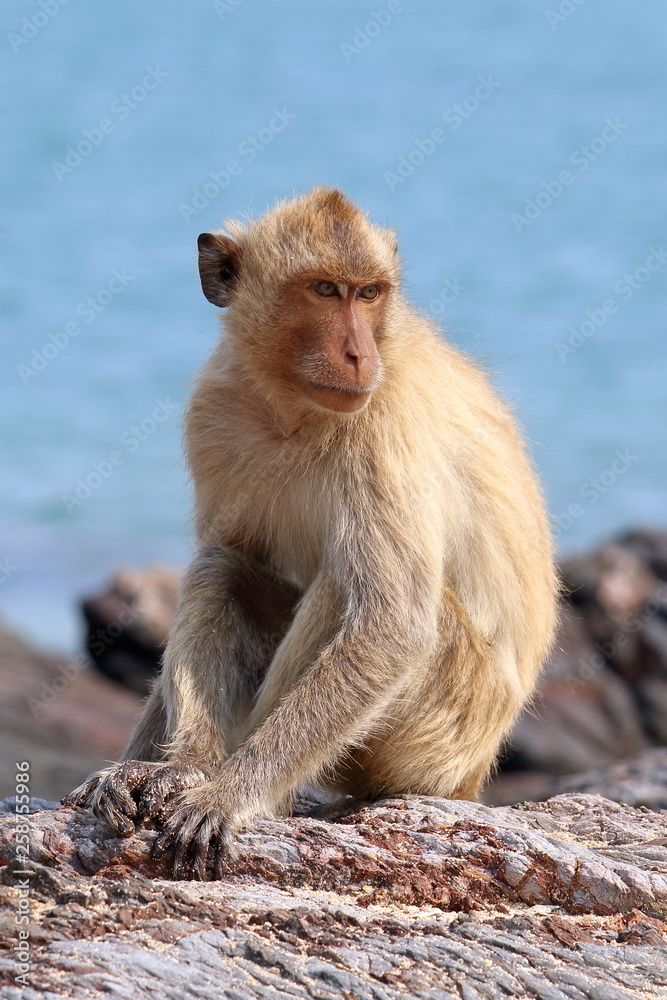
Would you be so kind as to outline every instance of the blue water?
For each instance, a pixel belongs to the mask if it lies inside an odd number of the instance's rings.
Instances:
[[[0,408],[3,459],[0,611],[6,620],[47,646],[71,650],[80,639],[75,601],[121,563],[183,562],[189,552],[189,493],[180,454],[178,413],[191,379],[214,344],[218,320],[199,290],[194,251],[196,236],[230,214],[261,211],[275,199],[323,182],[342,186],[378,220],[398,227],[410,294],[419,307],[437,315],[457,343],[484,358],[522,417],[565,550],[588,545],[631,523],[667,523],[665,470],[667,231],[667,7],[655,0],[631,8],[618,0],[561,3],[529,0],[452,4],[440,0],[274,4],[267,0],[173,3],[25,0],[0,11],[1,174],[4,203],[0,219],[3,337]],[[71,501],[78,480],[97,472],[99,483],[80,503]]]

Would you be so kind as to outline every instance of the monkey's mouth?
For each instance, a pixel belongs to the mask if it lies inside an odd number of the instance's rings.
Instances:
[[[343,413],[351,413],[362,409],[367,405],[372,392],[373,386],[366,387],[350,385],[346,386],[334,385],[329,385],[315,381],[309,381],[305,383],[306,393],[318,406],[331,411]]]
[[[313,382],[309,382],[309,387],[318,391],[338,393],[340,394],[363,395],[367,395],[372,391],[372,387],[360,387],[356,386],[352,387],[330,386]]]

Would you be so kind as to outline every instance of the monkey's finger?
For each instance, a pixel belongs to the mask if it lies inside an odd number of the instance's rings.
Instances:
[[[209,816],[205,816],[191,842],[190,847],[192,866],[192,878],[201,881],[205,881],[209,848],[213,833],[213,822]]]
[[[185,775],[178,774],[174,769],[166,767],[155,774],[147,781],[138,804],[139,813],[146,819],[154,819],[164,812],[166,804],[176,795],[190,787],[191,783]]]
[[[171,803],[171,809],[167,812],[162,831],[158,833],[153,842],[151,849],[151,858],[158,861],[168,850],[173,849],[175,841],[179,833],[183,817],[182,817]]]
[[[171,847],[173,841],[176,836],[178,828],[172,821],[174,817],[173,811],[167,815],[164,822],[162,831],[155,836],[151,849],[151,858],[156,860],[162,857]]]
[[[144,791],[138,803],[138,811],[140,816],[145,820],[151,820],[155,819],[164,813],[164,807],[168,798],[168,792],[163,792],[158,789],[151,787]]]
[[[164,830],[155,837],[151,847],[150,856],[152,860],[157,860],[161,859],[170,847],[173,836],[171,832]]]
[[[214,837],[212,841],[212,872],[214,880],[221,880],[224,876],[226,864],[229,855],[228,848],[228,839],[224,832],[219,832]]]
[[[93,775],[61,800],[61,803],[65,806],[84,806],[88,804],[94,791],[96,790],[102,779],[99,775]]]
[[[108,796],[112,801],[117,810],[129,817],[133,817],[137,815],[137,807],[136,803],[132,797],[122,774],[117,774],[109,777],[105,783],[104,794]]]
[[[237,858],[239,853],[236,841],[236,835],[231,828],[227,825],[219,830],[214,839],[213,862],[213,870],[215,879],[221,879],[224,874],[226,866],[232,861]]]
[[[174,880],[184,880],[190,878],[190,872],[192,865],[191,842],[180,834],[175,837],[173,844],[173,857],[172,868]]]
[[[173,867],[174,877],[178,879],[191,877],[190,873],[194,863],[198,857],[198,845],[205,839],[207,844],[210,838],[210,829],[208,817],[197,810],[189,812],[179,810],[169,821],[169,826],[173,827],[178,821],[178,830],[173,841]],[[203,859],[205,866],[206,854]]]
[[[162,814],[164,803],[163,799],[156,795],[149,794],[149,795],[144,794],[139,801],[138,808],[138,813],[142,820],[149,821],[156,819]]]
[[[107,795],[103,793],[93,802],[93,811],[95,815],[109,826],[112,831],[121,836],[129,836],[135,832],[135,826],[131,819],[120,812],[113,802]]]

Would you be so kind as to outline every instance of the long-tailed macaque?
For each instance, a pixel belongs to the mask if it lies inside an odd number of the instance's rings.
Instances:
[[[504,736],[529,697],[553,635],[556,587],[550,536],[543,501],[515,420],[480,369],[451,345],[402,296],[395,234],[374,224],[338,190],[317,188],[246,225],[230,221],[223,232],[199,236],[199,267],[204,295],[226,311],[223,337],[197,382],[186,419],[186,448],[195,488],[197,553],[185,577],[161,672],[122,762],[90,778],[67,801],[91,807],[118,834],[130,834],[138,822],[156,822],[155,856],[171,849],[176,877],[219,877],[235,833],[255,818],[288,808],[297,789],[320,784],[341,797],[369,798],[401,792],[473,799],[491,769]]]

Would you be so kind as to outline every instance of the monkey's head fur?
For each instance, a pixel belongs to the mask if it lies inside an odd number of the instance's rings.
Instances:
[[[380,383],[392,346],[385,341],[390,317],[398,305],[400,272],[395,232],[375,226],[342,192],[319,186],[306,195],[281,203],[261,218],[246,225],[227,220],[224,232],[200,234],[198,241],[200,274],[204,295],[215,305],[228,308],[225,320],[228,347],[242,370],[268,398],[277,396],[324,412],[351,413],[363,409]]]

